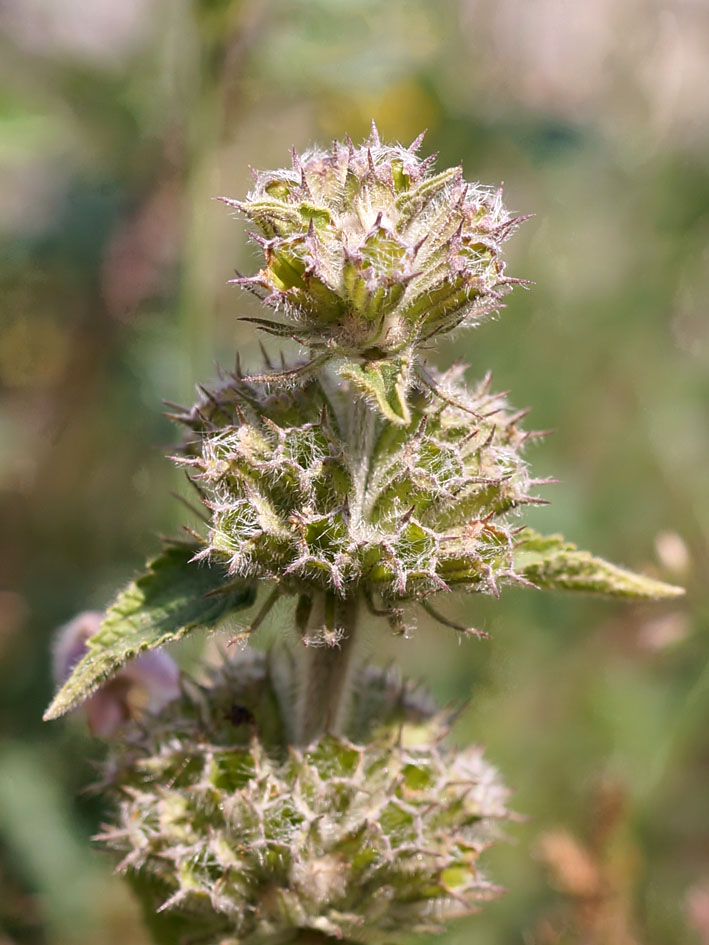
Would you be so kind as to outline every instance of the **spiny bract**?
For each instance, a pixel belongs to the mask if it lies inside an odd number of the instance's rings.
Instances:
[[[287,700],[281,709],[282,689],[263,656],[245,654],[224,669],[208,687],[195,687],[158,718],[148,719],[133,745],[111,761],[109,778],[118,799],[116,824],[106,828],[102,840],[125,856],[119,869],[131,875],[145,902],[174,924],[176,942],[193,924],[202,931],[204,945],[246,945],[290,941],[289,933],[310,928],[338,940],[361,943],[399,943],[409,934],[437,929],[448,919],[468,914],[499,891],[478,871],[479,854],[498,838],[500,823],[508,817],[505,790],[477,747],[454,752],[442,743],[448,727],[443,718],[384,673],[372,670],[361,674],[348,732],[364,737],[366,744],[356,744],[344,736],[325,735],[304,750],[289,749]]]
[[[520,580],[513,565],[514,531],[508,514],[523,504],[540,501],[529,494],[530,480],[520,452],[528,435],[517,427],[521,414],[510,414],[504,398],[489,392],[489,377],[468,392],[461,380],[462,368],[453,368],[436,379],[435,392],[415,387],[411,400],[412,419],[407,427],[389,424],[368,411],[362,430],[353,428],[360,416],[341,381],[328,390],[327,378],[284,390],[235,376],[179,418],[198,435],[178,461],[188,464],[212,516],[204,555],[227,561],[233,575],[277,579],[284,588],[333,590],[340,595],[376,594],[388,600],[424,597],[454,585],[497,594],[498,583]]]
[[[369,140],[361,147],[334,142],[331,151],[315,149],[299,157],[294,151],[292,168],[258,173],[255,187],[244,202],[222,198],[254,222],[263,235],[253,234],[265,253],[266,265],[256,276],[233,280],[265,294],[264,302],[286,313],[286,325],[255,320],[274,334],[290,335],[309,347],[333,355],[371,360],[390,357],[464,323],[471,324],[499,306],[502,295],[516,280],[505,276],[500,246],[522,218],[514,218],[503,208],[500,192],[464,181],[460,166],[431,174],[432,157],[421,161],[416,154],[421,137],[409,148],[381,143],[375,127]]]

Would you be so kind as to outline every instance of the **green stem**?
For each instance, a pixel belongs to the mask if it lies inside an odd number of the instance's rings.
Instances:
[[[300,689],[296,723],[296,743],[306,746],[325,732],[339,733],[342,729],[349,700],[358,605],[358,598],[342,599],[333,594],[324,592],[312,597],[301,633],[305,647],[301,656]]]

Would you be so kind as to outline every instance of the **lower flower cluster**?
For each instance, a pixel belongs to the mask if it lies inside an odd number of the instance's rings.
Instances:
[[[128,874],[144,902],[160,941],[177,945],[197,938],[206,945],[257,945],[311,940],[396,943],[414,932],[437,930],[449,919],[471,913],[499,891],[481,874],[478,863],[481,852],[499,837],[501,823],[507,818],[506,791],[478,748],[453,749],[444,743],[449,725],[427,702],[383,672],[367,669],[355,691],[348,737],[326,734],[301,751],[291,747],[286,703],[290,684],[288,667],[259,654],[247,653],[217,670],[207,686],[192,685],[157,718],[148,719],[109,763],[108,778],[117,800],[115,821],[100,838],[123,857],[119,870]]]

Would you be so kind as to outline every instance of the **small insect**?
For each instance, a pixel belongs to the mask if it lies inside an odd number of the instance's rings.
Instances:
[[[226,715],[226,719],[234,726],[249,725],[255,724],[255,719],[252,712],[245,706],[236,703],[231,705],[230,709]]]

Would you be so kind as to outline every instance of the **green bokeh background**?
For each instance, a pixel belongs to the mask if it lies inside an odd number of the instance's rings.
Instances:
[[[528,425],[557,431],[529,455],[536,475],[561,478],[529,519],[609,558],[688,586],[687,599],[659,606],[631,606],[511,590],[499,601],[472,598],[447,605],[451,614],[493,633],[491,641],[459,644],[452,632],[422,624],[409,641],[370,637],[372,659],[395,658],[443,701],[471,700],[454,735],[483,743],[514,789],[513,805],[526,818],[511,828],[512,842],[489,855],[490,872],[509,894],[437,940],[454,945],[671,945],[709,942],[709,665],[708,661],[709,457],[709,6],[688,0],[579,0],[194,0],[5,0],[0,15],[0,945],[144,945],[146,938],[127,892],[89,840],[103,816],[101,800],[83,791],[102,748],[85,735],[81,718],[45,726],[39,719],[51,695],[50,648],[53,629],[81,609],[101,607],[157,546],[156,534],[178,531],[187,513],[169,494],[185,487],[163,455],[177,436],[161,414],[163,398],[184,402],[239,350],[246,365],[259,366],[258,338],[235,316],[254,313],[254,300],[225,285],[234,266],[251,273],[258,262],[244,229],[212,196],[245,194],[250,168],[287,164],[288,150],[349,133],[357,141],[375,118],[383,138],[408,142],[427,126],[426,151],[440,151],[439,166],[463,162],[466,177],[504,186],[507,206],[537,215],[509,243],[509,272],[535,281],[532,291],[516,290],[496,321],[442,343],[438,363],[463,356],[474,378],[489,368],[515,405],[534,407]]]

